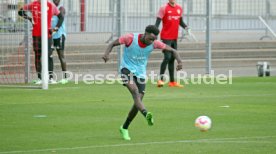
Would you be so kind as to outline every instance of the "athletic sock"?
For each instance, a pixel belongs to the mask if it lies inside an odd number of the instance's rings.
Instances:
[[[68,78],[67,77],[67,75],[66,71],[63,71],[64,75],[64,79]]]
[[[41,73],[36,74],[38,75],[38,79],[42,80],[41,79]]]
[[[124,124],[123,125],[123,129],[128,129],[129,126],[132,120],[128,118],[127,118]]]
[[[169,73],[170,78],[170,82],[174,82],[174,71],[175,67],[174,69],[174,63],[171,63],[171,61],[168,65]]]
[[[147,110],[145,109],[140,112],[144,115],[145,118],[147,114]]]

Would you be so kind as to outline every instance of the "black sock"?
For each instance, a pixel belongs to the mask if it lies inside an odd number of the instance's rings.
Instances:
[[[36,74],[38,75],[38,79],[42,80],[41,79],[41,73]]]
[[[128,118],[127,118],[124,124],[123,125],[123,129],[128,129],[129,126],[132,120]]]
[[[145,118],[147,114],[147,110],[145,109],[140,112],[144,115]]]
[[[174,65],[174,60],[172,61],[170,61],[168,65],[169,73],[170,78],[170,82],[174,82],[174,68],[175,70]]]
[[[64,79],[68,78],[67,77],[67,75],[66,71],[63,71],[64,75]]]

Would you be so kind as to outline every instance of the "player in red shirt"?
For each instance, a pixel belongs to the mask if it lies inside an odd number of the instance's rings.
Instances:
[[[188,30],[188,26],[184,23],[182,16],[183,12],[182,7],[176,3],[176,0],[169,0],[165,5],[161,6],[157,15],[157,19],[155,24],[158,28],[162,20],[161,40],[166,44],[170,46],[175,49],[177,49],[177,42],[179,25],[183,28],[187,30]],[[164,74],[167,66],[168,64],[168,68],[170,77],[169,87],[182,87],[184,86],[174,81],[174,64],[175,58],[173,57],[171,52],[165,52],[163,51],[164,56],[164,60],[161,64],[160,71],[160,79],[158,82],[157,86],[162,88],[164,84],[163,79]]]
[[[32,2],[23,6],[18,12],[19,15],[28,20],[32,23],[33,27],[32,33],[33,39],[33,47],[35,54],[35,66],[38,76],[38,80],[34,83],[39,84],[41,84],[41,43],[42,45],[41,38],[41,2],[40,0],[36,0]],[[47,16],[48,36],[48,57],[49,79],[50,79],[48,83],[53,84],[57,82],[53,80],[53,60],[51,47],[52,43],[52,40],[51,35],[53,31],[57,31],[60,26],[62,25],[64,18],[57,7],[52,2],[48,1],[47,2],[47,8],[48,6],[47,12]],[[57,15],[59,19],[59,21],[57,25],[54,29],[51,29],[51,20],[53,15]],[[32,17],[28,16],[25,11],[29,11],[32,13]]]

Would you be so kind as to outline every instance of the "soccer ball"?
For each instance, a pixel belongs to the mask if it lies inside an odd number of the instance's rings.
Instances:
[[[207,116],[199,116],[195,121],[195,128],[196,126],[199,130],[204,132],[209,130],[211,127],[212,122],[210,118]]]

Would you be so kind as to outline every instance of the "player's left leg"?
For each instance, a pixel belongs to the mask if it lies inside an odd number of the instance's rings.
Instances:
[[[54,39],[54,44],[56,48],[57,52],[61,65],[61,66],[63,73],[63,79],[59,81],[60,83],[64,84],[68,83],[67,76],[67,72],[66,74],[67,68],[67,66],[64,54],[65,42],[65,37],[63,34],[62,37],[57,39]]]
[[[128,82],[126,85],[126,86],[131,94],[134,102],[134,104],[139,111],[145,116],[146,116],[147,110],[145,108],[144,104],[143,104],[141,99],[140,97],[139,90],[135,82]]]
[[[63,34],[62,37],[60,41],[61,41],[60,44],[59,48],[57,48],[57,51],[59,59],[61,63],[62,71],[67,71],[66,64],[65,56],[64,55],[65,41],[65,37]],[[65,76],[64,77],[66,78],[66,73],[64,74]]]
[[[175,68],[174,65],[175,61],[175,57],[173,56],[172,56],[168,64],[169,73],[170,79],[169,86],[172,87],[180,87],[180,88],[184,87],[184,86],[176,82],[175,81],[174,74],[175,70],[174,72]],[[177,50],[177,40],[173,40],[171,44],[171,47]]]
[[[137,78],[135,80],[137,86],[139,90],[141,101],[142,102],[145,92],[146,84],[145,79]],[[146,112],[145,117],[147,121],[149,126],[152,126],[154,123],[153,116],[151,112]]]
[[[173,55],[170,59],[169,64],[168,62],[168,67],[170,79],[170,82],[174,82],[174,63],[175,59]],[[170,46],[174,49],[177,50],[177,40],[173,40],[172,39],[171,44]]]
[[[168,68],[169,72],[170,82],[174,82],[175,78],[174,80],[174,64],[175,60],[174,56],[172,56],[168,64]]]

